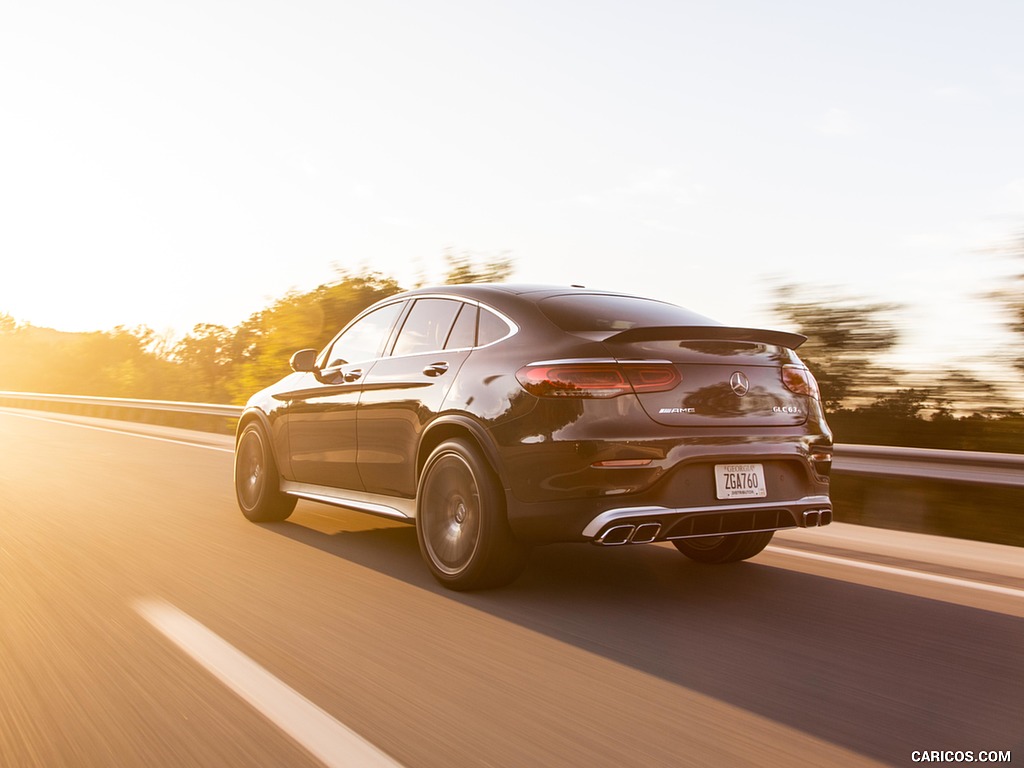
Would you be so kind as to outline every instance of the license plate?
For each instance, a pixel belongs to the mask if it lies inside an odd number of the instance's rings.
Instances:
[[[763,466],[759,464],[724,464],[715,466],[716,493],[718,499],[755,498],[761,498],[767,495]]]

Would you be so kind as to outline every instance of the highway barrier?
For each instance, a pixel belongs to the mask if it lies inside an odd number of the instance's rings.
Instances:
[[[1024,546],[1024,461],[1024,455],[837,443],[835,447],[833,496],[837,519],[879,527],[955,536]],[[119,418],[230,433],[243,408],[233,405],[56,394],[0,391],[0,406],[38,410],[52,410],[111,418]]]

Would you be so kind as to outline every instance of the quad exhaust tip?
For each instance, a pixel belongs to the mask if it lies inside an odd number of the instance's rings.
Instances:
[[[804,527],[816,527],[828,525],[832,522],[832,511],[829,509],[822,509],[820,510],[807,510],[803,514]]]
[[[628,543],[635,529],[634,525],[621,525],[610,528],[601,536],[596,541],[600,544],[608,546],[614,546]]]
[[[662,531],[662,524],[658,522],[647,522],[638,524],[628,523],[613,526],[605,530],[603,534],[594,539],[594,543],[605,546],[619,546],[629,544],[639,544],[655,542]],[[802,527],[809,528],[825,526],[830,524],[833,519],[832,509],[821,509],[807,510],[802,513]]]
[[[595,543],[606,546],[617,546],[627,544],[635,544],[650,543],[656,540],[661,531],[661,523],[652,522],[637,525],[629,524],[620,525],[610,528],[594,541]]]
[[[661,527],[660,523],[646,523],[638,525],[631,538],[631,543],[648,543],[653,542],[661,531]]]

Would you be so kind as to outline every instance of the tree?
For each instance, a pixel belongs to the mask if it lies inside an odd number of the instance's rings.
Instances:
[[[206,402],[220,402],[220,398],[226,394],[225,385],[229,377],[233,331],[222,325],[208,324],[197,324],[192,331],[177,343],[173,350],[173,358],[188,370],[192,393],[190,398]]]
[[[229,347],[232,364],[230,380],[227,385],[227,396],[231,402],[243,402],[253,393],[277,380],[288,371],[288,359],[300,348],[322,348],[357,314],[375,302],[401,291],[401,286],[393,279],[375,272],[358,275],[339,269],[336,280],[304,293],[290,292],[267,308],[255,313],[234,329]]]
[[[131,329],[119,326],[107,332],[69,333],[23,324],[0,334],[0,358],[5,362],[0,368],[0,389],[123,397],[160,398],[171,396],[174,388],[174,365],[149,351],[155,337],[150,329],[143,327]]]
[[[1009,284],[990,294],[989,298],[995,299],[1001,306],[1007,318],[1007,324],[1010,330],[1024,339],[1024,274],[1019,274],[1009,280]],[[1021,232],[998,251],[1024,264],[1024,232]],[[1024,355],[1018,351],[1016,355],[1012,353],[1008,354],[1011,363],[1020,371],[1024,371]]]
[[[514,271],[514,260],[509,256],[507,251],[495,256],[478,261],[472,253],[464,252],[457,254],[450,248],[444,251],[446,267],[445,283],[452,284],[487,283],[501,282],[508,279]]]
[[[889,316],[900,309],[898,304],[870,303],[833,296],[809,299],[801,296],[799,287],[788,285],[778,289],[774,310],[784,323],[808,337],[807,342],[800,347],[799,354],[818,379],[827,412],[871,403],[892,393],[899,378],[899,372],[879,362],[880,356],[897,345],[900,335],[898,327]]]
[[[962,370],[954,369],[944,374],[937,385],[932,419],[953,418],[954,412],[996,415],[1012,412],[1004,392],[997,385]]]

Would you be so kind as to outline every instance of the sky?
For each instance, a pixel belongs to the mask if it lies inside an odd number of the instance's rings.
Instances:
[[[197,323],[235,325],[290,290],[307,290],[332,279],[338,269],[379,271],[409,285],[442,277],[445,251],[514,259],[516,280],[618,289],[668,300],[733,325],[767,324],[776,286],[793,282],[817,297],[846,296],[903,303],[904,356],[919,366],[942,366],[1002,341],[995,304],[983,296],[1024,265],[999,255],[999,247],[1024,229],[1024,4],[1018,0],[695,2],[534,0],[397,2],[31,0],[6,4],[0,14],[0,311],[30,324],[77,332],[141,325],[180,336]]]

